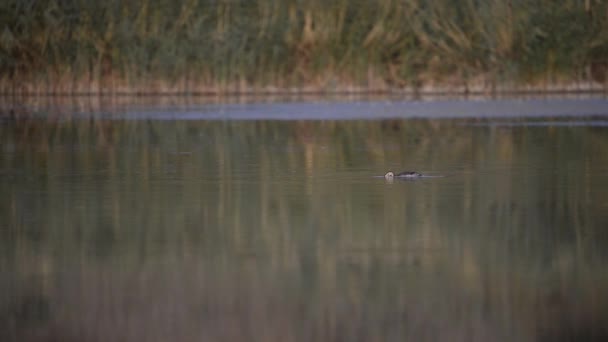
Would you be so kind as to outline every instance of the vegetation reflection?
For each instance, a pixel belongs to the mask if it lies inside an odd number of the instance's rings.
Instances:
[[[10,323],[28,310],[38,313],[30,320],[33,326],[51,326],[47,332],[67,338],[163,340],[200,336],[208,338],[276,340],[384,339],[414,337],[502,340],[606,335],[600,322],[608,307],[605,265],[606,181],[597,165],[608,165],[608,139],[603,131],[592,128],[519,127],[502,129],[459,121],[254,121],[192,121],[28,120],[6,121],[0,126],[2,187],[1,266],[11,277],[1,285],[17,296],[0,301],[5,331],[18,331]],[[382,175],[388,167],[413,166],[449,175],[439,181],[389,184],[369,176]],[[124,322],[126,329],[109,329],[117,321]],[[169,310],[175,316],[154,315]]]

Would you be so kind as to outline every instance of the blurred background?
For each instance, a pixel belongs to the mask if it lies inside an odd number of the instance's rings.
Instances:
[[[392,1],[150,0],[146,1],[6,0],[0,4],[0,341],[605,341],[608,337],[608,102],[606,95],[608,59],[608,4],[604,1]],[[387,181],[383,175],[388,171],[417,171],[432,178]]]

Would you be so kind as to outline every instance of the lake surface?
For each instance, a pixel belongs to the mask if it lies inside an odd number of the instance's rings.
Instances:
[[[78,106],[37,106],[4,107],[0,123],[0,341],[519,341],[606,340],[608,331],[608,102],[602,99],[545,100],[398,102],[344,102],[134,106],[103,107],[88,111]],[[387,182],[381,177],[387,171],[413,170],[446,177]]]

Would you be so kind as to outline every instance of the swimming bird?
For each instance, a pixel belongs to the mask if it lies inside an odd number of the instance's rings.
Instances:
[[[393,173],[395,172],[389,171],[385,174],[384,178],[388,180],[392,180],[394,178],[411,178],[422,177],[423,175],[417,172],[413,171],[406,171],[396,174]]]

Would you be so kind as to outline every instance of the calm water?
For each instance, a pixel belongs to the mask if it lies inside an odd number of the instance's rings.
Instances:
[[[306,120],[307,105],[289,104],[239,107],[239,116],[226,120],[204,120],[188,111],[157,110],[142,116],[137,111],[53,112],[38,108],[35,115],[4,115],[0,125],[0,341],[520,341],[605,340],[608,336],[608,105],[588,109],[581,101],[581,113],[595,116],[546,116],[547,107],[532,103],[541,115],[530,119],[509,116],[504,103],[492,103],[501,118],[447,118],[430,120],[400,117],[398,106],[390,119],[376,119],[373,104],[362,104],[369,116]],[[387,183],[381,176],[388,170],[413,170],[446,177]],[[345,110],[329,103],[314,105],[326,112]],[[279,121],[263,119],[269,112],[282,114]],[[292,113],[305,113],[298,121],[285,120]]]

